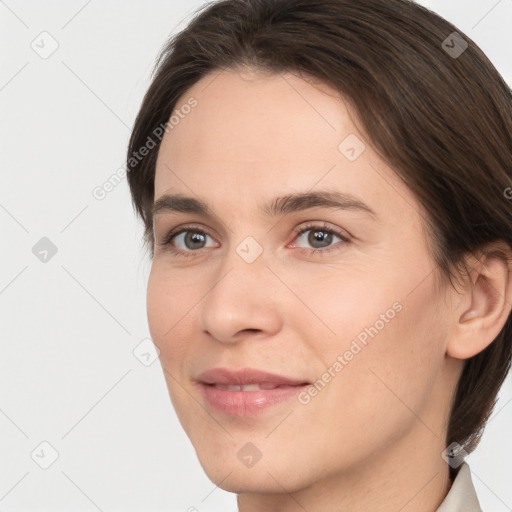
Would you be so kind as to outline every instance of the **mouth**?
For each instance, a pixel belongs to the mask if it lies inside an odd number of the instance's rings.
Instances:
[[[257,383],[242,385],[233,385],[217,384],[207,384],[215,387],[219,389],[230,391],[251,391],[268,390],[272,390],[278,388],[291,387],[295,386],[278,385],[270,382],[264,383]]]
[[[232,370],[224,368],[215,368],[202,373],[197,379],[202,388],[203,396],[208,406],[218,412],[231,416],[252,416],[262,412],[269,407],[276,406],[291,399],[311,383],[304,380],[295,379],[254,369]]]

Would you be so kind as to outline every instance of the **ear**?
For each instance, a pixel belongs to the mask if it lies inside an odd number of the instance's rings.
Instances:
[[[458,300],[458,304],[454,309],[454,326],[447,344],[446,354],[457,359],[468,359],[484,350],[498,335],[507,321],[512,308],[512,251],[506,243],[499,241],[489,245],[478,254],[472,254],[465,260],[471,275],[465,282],[463,290]]]

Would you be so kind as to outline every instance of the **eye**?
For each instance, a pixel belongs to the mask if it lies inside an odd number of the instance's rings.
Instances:
[[[305,249],[306,251],[315,253],[318,252],[326,253],[335,249],[336,245],[346,245],[344,244],[351,242],[348,234],[338,229],[330,227],[325,223],[321,224],[314,223],[299,227],[295,232],[297,236],[296,240],[303,244],[305,243],[310,245],[313,249],[311,250]],[[336,242],[336,238],[339,240],[338,244],[332,246],[333,242]],[[297,242],[292,246],[295,247]],[[304,249],[299,247],[300,250]]]
[[[294,242],[290,247],[296,247],[298,250],[313,254],[319,252],[325,254],[337,249],[340,245],[342,246],[350,243],[350,236],[345,232],[337,228],[332,227],[325,223],[311,223],[301,226],[294,231],[297,235]],[[171,231],[156,245],[163,246],[165,249],[178,256],[194,256],[200,253],[203,249],[219,246],[207,232],[196,226],[185,226]],[[304,244],[309,244],[311,248],[305,248],[300,246]],[[208,239],[212,240],[208,246]]]
[[[174,253],[185,256],[194,256],[193,252],[198,252],[202,249],[210,247],[214,247],[217,245],[214,241],[211,245],[206,245],[208,238],[213,239],[209,234],[199,228],[195,228],[192,226],[187,226],[177,230],[173,230],[157,245],[160,245]]]
[[[203,232],[197,231],[187,230],[174,235],[175,244],[179,245],[181,242],[185,246],[185,250],[194,250],[201,249],[207,247],[205,244],[207,239],[209,235]]]

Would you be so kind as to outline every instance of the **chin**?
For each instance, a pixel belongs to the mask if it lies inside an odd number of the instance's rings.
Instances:
[[[202,453],[197,456],[206,476],[216,485],[226,491],[239,494],[244,493],[283,493],[283,488],[290,492],[295,492],[309,485],[308,476],[296,471],[290,472],[290,462],[277,458],[262,458],[251,467],[247,467],[237,458],[216,457],[213,453],[206,454]]]
[[[282,493],[284,486],[290,493],[298,490],[301,486],[290,486],[281,484],[284,478],[275,472],[270,471],[270,475],[263,467],[258,470],[256,468],[248,469],[241,469],[235,466],[231,468],[223,467],[206,468],[202,466],[208,478],[220,488],[226,491],[238,494],[247,493],[260,493],[265,494]]]

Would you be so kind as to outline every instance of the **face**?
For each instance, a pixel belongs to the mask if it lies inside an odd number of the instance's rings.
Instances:
[[[266,75],[259,73],[225,71],[207,76],[191,88],[177,103],[177,120],[162,141],[156,168],[154,232],[156,243],[147,293],[148,319],[152,337],[158,349],[172,403],[207,475],[224,489],[237,492],[299,490],[319,481],[360,472],[370,464],[410,457],[412,442],[416,453],[429,458],[433,442],[443,448],[444,419],[452,392],[445,368],[445,334],[444,300],[434,288],[435,265],[428,253],[423,219],[418,201],[379,156],[353,122],[355,118],[347,103],[328,86],[310,83],[292,74]]]

